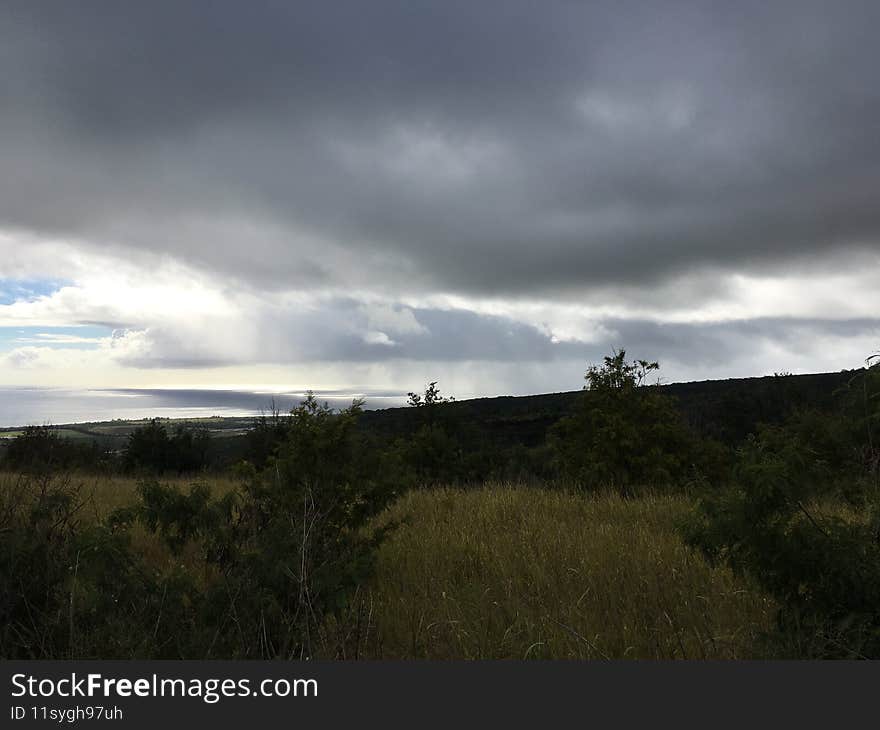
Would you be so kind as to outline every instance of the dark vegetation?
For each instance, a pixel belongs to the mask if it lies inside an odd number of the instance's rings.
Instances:
[[[165,423],[158,419],[154,419],[144,426],[137,428],[129,435],[127,443],[122,455],[122,466],[127,471],[161,474],[172,472],[180,473],[200,471],[207,467],[210,443],[210,437],[205,429],[190,429],[178,424],[170,433]]]
[[[111,464],[113,456],[96,441],[92,440],[75,441],[61,436],[49,426],[28,426],[23,433],[8,443],[2,453],[2,464],[6,469],[31,473],[50,473],[55,470],[67,471],[73,469],[107,469]]]
[[[619,350],[588,369],[581,393],[454,402],[432,381],[423,393],[410,393],[408,408],[364,413],[359,403],[335,413],[310,397],[288,415],[272,411],[240,438],[212,438],[206,430],[154,420],[134,429],[117,449],[93,440],[70,441],[49,427],[30,427],[4,447],[2,466],[10,474],[0,495],[0,656],[7,658],[99,657],[146,658],[357,656],[369,625],[360,591],[374,573],[377,549],[398,524],[375,516],[403,494],[415,488],[475,487],[488,480],[508,480],[572,492],[612,492],[629,501],[667,492],[697,496],[695,507],[680,522],[680,535],[709,560],[757,583],[778,605],[776,628],[763,638],[765,655],[800,657],[880,657],[880,506],[877,502],[880,456],[880,366],[845,373],[661,386],[653,382],[658,363],[629,359]],[[99,470],[125,472],[140,478],[135,503],[101,517],[71,474]],[[203,480],[233,469],[236,485],[221,494]],[[167,483],[170,475],[190,475],[194,484],[184,491]]]
[[[4,658],[89,657],[304,657],[330,642],[321,633],[327,617],[343,615],[354,590],[370,571],[374,547],[389,528],[366,530],[368,520],[394,496],[394,482],[385,478],[381,455],[368,448],[355,426],[359,404],[336,415],[310,398],[288,416],[286,436],[262,471],[246,463],[240,467],[241,487],[217,497],[197,483],[185,494],[152,479],[140,483],[136,505],[114,511],[104,523],[94,525],[86,519],[87,502],[70,481],[49,475],[23,476],[2,493],[0,510],[0,627]],[[168,557],[162,570],[152,569],[131,543],[138,527],[158,536]]]
[[[658,363],[643,360],[626,362],[624,350],[606,358],[603,367],[591,366],[586,373],[586,393],[579,408],[571,415],[563,418],[550,429],[550,445],[561,476],[590,490],[606,486],[626,494],[645,487],[663,487],[685,481],[688,477],[699,474],[716,476],[719,470],[714,460],[720,448],[705,438],[701,439],[688,427],[670,399],[654,387],[646,387],[650,374],[659,368]]]
[[[798,408],[780,425],[763,425],[738,449],[733,473],[725,489],[705,489],[699,514],[686,529],[688,540],[715,560],[728,562],[735,570],[754,576],[779,601],[778,634],[772,638],[783,653],[797,656],[861,658],[880,658],[880,467],[880,369],[876,365],[854,377],[837,393],[837,409],[827,414],[811,408]]]

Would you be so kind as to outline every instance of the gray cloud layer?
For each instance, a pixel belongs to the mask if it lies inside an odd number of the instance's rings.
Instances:
[[[378,342],[364,336],[371,328],[354,300],[337,300],[324,303],[318,313],[298,317],[265,316],[254,320],[253,326],[259,353],[241,349],[205,350],[198,341],[159,327],[145,333],[149,344],[123,362],[140,367],[198,367],[241,364],[259,359],[273,363],[298,362],[373,363],[399,359],[436,364],[470,361],[540,364],[556,362],[567,363],[569,381],[576,376],[583,362],[598,362],[612,349],[633,346],[635,354],[673,363],[673,373],[724,371],[728,364],[736,361],[759,372],[769,349],[775,348],[787,357],[815,355],[823,342],[834,348],[836,338],[880,339],[880,318],[837,319],[766,317],[743,320],[701,323],[667,323],[631,318],[607,318],[602,321],[603,331],[591,341],[555,341],[549,333],[507,317],[483,315],[463,310],[409,309],[418,327],[386,335]],[[798,364],[777,357],[775,367],[781,370]],[[852,366],[860,365],[860,359],[851,361]]]
[[[0,222],[8,226],[73,235],[107,246],[167,252],[257,286],[391,286],[395,290],[518,295],[575,292],[597,284],[651,286],[687,271],[760,270],[856,248],[878,251],[880,223],[880,87],[876,82],[879,5],[874,2],[595,2],[373,2],[296,3],[242,2],[28,2],[5,2],[0,10],[0,157]]]
[[[672,378],[856,366],[880,338],[876,309],[880,254],[880,85],[876,80],[880,3],[869,1],[553,1],[246,2],[6,0],[0,7],[0,237],[10,230],[24,242],[58,235],[83,253],[72,289],[41,309],[45,321],[101,322],[120,330],[106,351],[114,363],[147,370],[322,362],[348,367],[375,364],[393,379],[439,377],[473,367],[476,390],[494,388],[494,363],[504,390],[575,388],[585,360],[596,361],[614,345],[670,364]],[[200,286],[214,298],[189,317],[166,307],[117,306],[127,291],[107,281],[158,281],[161,269],[165,288]],[[52,255],[34,245],[33,261],[18,250],[3,277],[49,268]],[[29,364],[47,355],[29,346],[6,360]],[[102,271],[81,285],[89,261]]]

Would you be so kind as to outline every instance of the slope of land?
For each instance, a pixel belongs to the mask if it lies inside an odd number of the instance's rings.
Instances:
[[[780,422],[794,409],[807,406],[823,410],[831,407],[835,393],[849,383],[862,370],[849,370],[835,373],[772,376],[677,383],[660,386],[664,392],[674,397],[686,420],[700,433],[730,444],[739,442],[761,422]],[[576,408],[583,390],[525,396],[503,396],[456,401],[447,405],[450,417],[471,427],[475,439],[503,447],[518,443],[530,448],[542,443],[549,427]],[[147,422],[143,419],[56,425],[61,435],[71,438],[88,438],[111,450],[122,449],[129,434]],[[410,433],[417,423],[416,409],[401,407],[365,411],[360,420],[362,427],[382,437],[392,438]],[[218,417],[196,419],[169,419],[169,424],[203,428],[213,436],[239,440],[254,423],[254,417]],[[15,437],[23,431],[21,427],[0,429],[0,441]],[[236,443],[226,443],[223,450],[231,455],[239,451]]]

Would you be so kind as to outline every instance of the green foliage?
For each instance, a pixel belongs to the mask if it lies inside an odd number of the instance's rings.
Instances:
[[[290,415],[281,413],[273,406],[269,415],[264,414],[254,420],[252,427],[245,436],[246,441],[244,455],[246,460],[260,468],[264,468],[276,453],[278,448],[286,441],[290,430]]]
[[[865,473],[872,479],[875,486],[880,486],[880,358],[876,355],[867,359],[868,367],[848,380],[845,386],[837,394],[842,402],[842,416],[845,420],[849,435],[855,450],[853,456]]]
[[[121,510],[110,517],[114,524],[124,524],[134,518],[138,518],[150,532],[160,535],[172,552],[178,555],[191,541],[198,540],[204,542],[207,555],[211,556],[223,541],[221,535],[227,525],[233,523],[238,494],[233,491],[218,499],[212,499],[211,490],[204,484],[192,484],[188,494],[154,481],[140,483],[138,490],[140,504],[133,511]]]
[[[3,457],[3,464],[5,468],[17,471],[32,473],[49,473],[56,470],[83,469],[101,469],[106,467],[110,460],[109,455],[92,440],[75,441],[61,437],[53,427],[45,426],[29,426],[7,445]]]
[[[290,415],[288,437],[261,471],[246,463],[240,470],[240,486],[216,497],[203,483],[182,491],[154,480],[140,483],[136,504],[114,511],[105,522],[80,519],[89,505],[76,486],[49,476],[21,479],[0,491],[0,655],[4,658],[191,658],[310,657],[316,652],[333,655],[347,635],[329,636],[324,629],[329,616],[344,624],[352,595],[371,573],[375,549],[392,525],[369,527],[369,520],[397,493],[393,473],[356,427],[360,403],[337,414],[311,396]],[[162,553],[147,566],[146,556],[132,545],[144,532],[159,539]],[[141,442],[168,446],[159,423],[141,433]]]
[[[45,475],[19,478],[0,493],[0,655],[3,659],[100,658],[150,656],[153,633],[151,623],[161,591],[130,548],[127,536],[81,519],[86,503],[79,488],[68,480]]]
[[[783,427],[764,426],[740,449],[732,484],[727,490],[704,496],[697,518],[686,527],[687,539],[714,560],[726,562],[739,572],[752,576],[780,602],[778,644],[795,656],[880,658],[880,513],[873,462],[858,445],[859,435],[869,437],[868,455],[872,454],[870,440],[875,422],[871,389],[875,373],[869,371],[870,381],[862,384],[864,398],[852,399],[852,389],[843,393],[843,407],[837,419],[808,412],[795,413]],[[858,508],[855,514],[841,515],[841,497]]]
[[[424,395],[413,392],[408,393],[407,405],[414,407],[422,407],[429,408],[435,405],[444,403],[453,402],[455,398],[442,396],[437,385],[437,381],[432,381],[427,386]]]
[[[585,377],[587,382],[580,410],[551,428],[550,440],[555,452],[560,475],[567,480],[588,488],[611,487],[626,493],[635,487],[666,486],[687,477],[698,458],[695,438],[685,426],[671,399],[663,395],[657,386],[646,385],[647,377],[659,367],[657,363],[640,360],[627,362],[625,350],[621,350],[605,357],[603,366],[590,366]]]
[[[423,423],[409,438],[399,442],[404,462],[411,471],[414,481],[420,484],[428,484],[443,481],[456,481],[459,451],[457,440],[441,423]]]
[[[360,403],[336,414],[310,396],[291,413],[288,438],[262,472],[249,465],[242,467],[242,488],[214,500],[205,488],[194,486],[187,495],[155,483],[142,485],[138,507],[116,514],[117,523],[136,519],[163,538],[173,555],[181,557],[193,546],[214,575],[198,596],[190,596],[194,614],[193,623],[203,635],[200,650],[223,657],[309,657],[319,647],[326,651],[326,638],[320,632],[326,616],[343,614],[353,591],[370,574],[374,550],[386,529],[367,530],[367,522],[395,493],[395,485],[384,477],[389,473],[355,428]]]
[[[207,432],[201,429],[194,430],[178,424],[171,433],[161,419],[153,419],[146,425],[136,429],[130,434],[123,455],[123,464],[126,469],[137,472],[159,474],[169,472],[181,473],[197,471],[207,466],[210,437]]]
[[[311,396],[292,413],[261,418],[248,438],[236,481],[219,490],[198,482],[184,489],[150,478],[137,485],[137,502],[102,520],[77,485],[52,473],[92,463],[52,428],[32,428],[8,444],[5,463],[26,474],[0,490],[0,658],[152,658],[353,656],[364,643],[361,592],[369,584],[378,548],[397,557],[382,566],[386,610],[398,613],[393,652],[414,655],[463,652],[467,656],[531,656],[628,655],[634,645],[639,656],[740,656],[745,649],[731,639],[724,649],[713,621],[694,597],[717,579],[723,613],[740,604],[726,592],[731,568],[740,574],[737,585],[759,585],[778,607],[778,629],[764,653],[787,656],[880,656],[880,430],[880,366],[841,375],[835,399],[814,397],[818,383],[783,374],[758,383],[749,401],[743,380],[719,391],[723,396],[688,412],[649,381],[659,366],[646,360],[627,361],[623,350],[587,370],[585,390],[574,412],[563,394],[516,403],[503,399],[454,403],[432,382],[396,413],[392,429],[362,413],[360,402],[337,414]],[[561,490],[534,493],[500,494],[491,515],[477,515],[481,498],[455,491],[457,508],[478,517],[452,546],[445,537],[467,521],[459,514],[432,537],[433,566],[416,569],[418,589],[389,576],[424,556],[413,554],[412,541],[438,526],[425,517],[407,540],[383,541],[399,510],[376,517],[389,501],[413,485],[473,485],[493,477],[551,484],[555,480],[617,495],[574,495]],[[706,489],[694,517],[684,525],[686,540],[719,565],[714,569],[670,536],[620,523],[611,534],[588,521],[605,512],[584,508],[583,500],[610,498],[622,514],[655,498],[624,499],[643,489],[685,484]],[[209,463],[207,434],[155,420],[131,434],[125,452],[126,469],[140,473],[194,472]],[[731,414],[725,438],[753,429],[735,454],[692,432],[685,422],[711,433],[693,414],[735,411],[741,402],[748,415]],[[640,534],[639,554],[668,556],[674,578],[664,584],[663,571],[633,566],[630,579],[621,573],[620,549]],[[399,503],[424,499],[431,515],[443,511],[452,491],[416,492]],[[617,639],[594,640],[638,595],[641,609],[625,617]],[[759,624],[772,604],[760,595],[747,609]],[[625,605],[610,600],[584,609],[591,596],[614,595],[626,595]],[[677,627],[660,642],[660,622],[697,622]],[[428,573],[448,571],[439,595]],[[560,562],[560,525],[565,525],[567,558]],[[424,590],[421,608],[400,598]],[[684,586],[684,567],[699,579]],[[557,616],[551,598],[566,596]],[[754,418],[762,414],[769,422],[754,430]],[[510,567],[522,563],[515,588]],[[590,554],[618,556],[596,564]],[[571,586],[575,574],[591,582]],[[549,533],[532,520],[549,521]],[[535,573],[537,555],[548,558]],[[814,408],[797,405],[813,397]]]
[[[466,458],[463,444],[466,440],[468,426],[462,422],[461,416],[442,406],[453,402],[455,398],[442,396],[436,380],[428,384],[423,395],[412,392],[408,393],[408,405],[417,410],[414,429],[404,437],[397,439],[392,449],[396,454],[407,480],[420,485],[461,482],[468,478],[469,461],[473,461],[473,453]]]

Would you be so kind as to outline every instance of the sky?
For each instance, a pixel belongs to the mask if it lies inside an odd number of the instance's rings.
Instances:
[[[571,390],[580,387],[585,368],[615,348],[659,362],[666,381],[858,368],[880,345],[880,45],[880,4],[872,1],[540,2],[499,1],[167,2],[4,0],[0,8],[0,385],[81,388],[307,388],[407,392],[433,380],[458,397]]]

